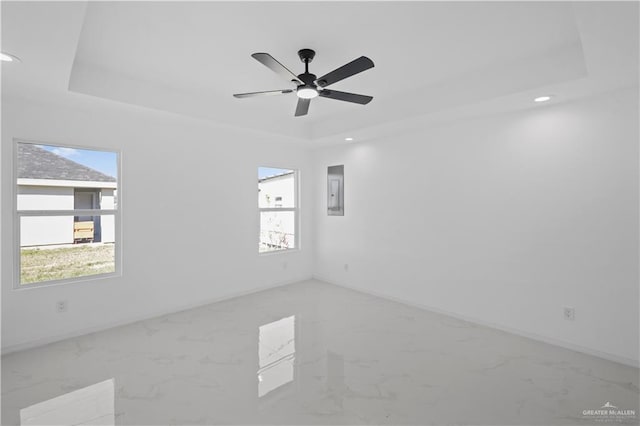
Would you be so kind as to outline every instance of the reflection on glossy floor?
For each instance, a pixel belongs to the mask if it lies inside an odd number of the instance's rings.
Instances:
[[[22,409],[113,378],[115,386],[115,421],[122,425],[161,424],[531,424],[602,424],[603,419],[584,414],[585,410],[597,410],[607,403],[638,413],[638,370],[581,354],[319,282],[311,281],[287,286],[6,356],[2,360],[2,425],[19,424]],[[637,424],[638,419],[627,415],[616,420]]]

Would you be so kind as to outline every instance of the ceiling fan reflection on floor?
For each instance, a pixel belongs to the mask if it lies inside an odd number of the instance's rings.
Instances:
[[[315,51],[311,49],[302,49],[297,52],[300,59],[305,65],[305,72],[296,76],[296,75],[267,53],[255,53],[250,55],[255,59],[279,75],[296,84],[296,89],[287,89],[245,93],[233,94],[237,98],[247,98],[252,97],[296,93],[298,100],[294,116],[303,116],[308,113],[310,102],[316,96],[365,105],[369,103],[374,97],[328,89],[326,87],[344,79],[374,67],[373,61],[365,56],[360,57],[330,72],[319,78],[309,72],[309,64],[315,56]]]

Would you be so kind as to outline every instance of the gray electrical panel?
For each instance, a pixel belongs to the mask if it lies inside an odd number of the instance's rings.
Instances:
[[[328,187],[327,211],[328,215],[339,216],[344,216],[344,165],[339,165],[337,166],[332,166],[328,167],[327,179]]]

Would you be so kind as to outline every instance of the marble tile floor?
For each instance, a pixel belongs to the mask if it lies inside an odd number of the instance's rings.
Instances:
[[[305,281],[4,356],[2,360],[2,425],[17,425],[26,413],[43,413],[41,406],[49,407],[63,399],[68,405],[72,395],[83,395],[102,383],[113,383],[111,400],[101,403],[104,410],[115,406],[115,423],[119,425],[232,424],[280,424],[284,425],[353,424],[435,425],[446,424],[501,425],[638,424],[638,417],[630,416],[628,410],[638,411],[639,390],[637,369],[317,281]],[[627,411],[626,415],[607,417],[585,414],[585,410],[600,410],[606,403]],[[84,423],[75,419],[75,424],[96,424],[89,415]]]

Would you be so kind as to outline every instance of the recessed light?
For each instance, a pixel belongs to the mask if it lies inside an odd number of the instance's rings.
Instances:
[[[0,52],[0,60],[6,62],[20,62],[20,59],[14,55],[4,52]]]
[[[550,100],[551,100],[552,97],[550,96],[541,96],[534,99],[534,102],[546,102]]]
[[[352,141],[355,139],[352,137],[347,137],[346,136],[345,141]]]

